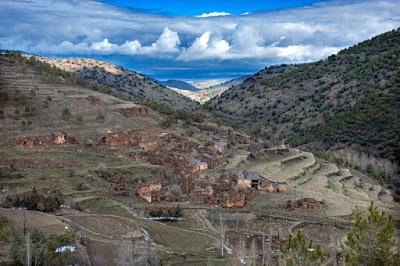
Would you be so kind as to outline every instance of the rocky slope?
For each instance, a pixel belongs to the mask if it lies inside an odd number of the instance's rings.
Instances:
[[[326,148],[339,143],[362,148],[365,152],[373,154],[400,162],[399,138],[400,132],[400,29],[383,34],[344,50],[324,60],[307,64],[274,66],[266,68],[209,102],[206,107],[215,114],[246,130],[272,140],[285,139],[296,145],[308,143],[313,143],[320,147]]]
[[[199,104],[184,96],[172,91],[149,78],[145,76],[113,64],[91,59],[67,58],[69,59],[53,59],[40,57],[40,59],[63,70],[74,72],[78,77],[98,83],[112,88],[119,93],[124,95],[142,99],[146,101],[154,101],[169,105],[174,108],[190,110],[195,109]]]

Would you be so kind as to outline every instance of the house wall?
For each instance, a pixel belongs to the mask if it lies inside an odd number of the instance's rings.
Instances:
[[[217,151],[215,152],[222,153],[225,151],[225,147],[215,144],[214,147],[214,149]]]
[[[65,136],[63,135],[56,135],[58,136],[53,136],[52,141],[53,144],[60,145],[65,143]]]
[[[152,202],[152,194],[153,192],[157,192],[161,190],[161,184],[159,183],[155,183],[157,184],[152,184],[148,186],[143,186],[138,188],[137,191],[138,194],[141,198],[150,203]]]
[[[148,141],[150,142],[143,142],[139,143],[139,147],[140,147],[145,151],[151,151],[155,149],[157,147],[158,143],[155,141],[152,142]]]
[[[208,169],[208,166],[206,162],[204,162],[197,164],[193,164],[192,167],[192,173],[195,173],[200,171],[204,171],[204,170]]]
[[[245,187],[251,188],[251,180],[245,179],[238,179],[238,183],[237,181],[239,187],[240,187],[247,188]]]
[[[288,192],[288,185],[286,184],[278,184],[278,188],[279,192],[286,192],[284,193]]]
[[[243,207],[245,204],[245,196],[242,194],[233,194],[226,198],[225,198],[223,203],[222,204],[223,207],[228,208],[234,208]]]

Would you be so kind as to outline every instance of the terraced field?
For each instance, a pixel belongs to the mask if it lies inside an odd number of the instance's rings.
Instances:
[[[312,198],[324,202],[321,214],[330,217],[338,217],[351,215],[358,208],[366,208],[371,201],[375,201],[382,208],[396,212],[398,211],[398,206],[393,203],[391,193],[386,189],[381,187],[379,184],[360,179],[360,177],[354,176],[349,169],[341,168],[334,164],[315,158],[313,154],[295,149],[291,149],[285,154],[264,156],[263,158],[248,164],[246,169],[260,172],[268,179],[288,182],[289,190],[288,194],[282,194],[269,196],[270,201],[278,203],[289,199],[293,200],[301,198]]]

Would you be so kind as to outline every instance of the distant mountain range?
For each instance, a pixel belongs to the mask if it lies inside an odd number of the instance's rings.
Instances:
[[[159,83],[167,87],[183,90],[193,91],[197,91],[198,88],[184,81],[171,79],[170,80],[164,81],[159,81]]]
[[[196,90],[188,90],[183,88],[186,86],[168,86],[170,89],[187,97],[202,104],[217,96],[221,94],[227,90],[231,87],[239,84],[245,80],[248,76],[241,77],[230,80],[224,82],[219,80],[209,80],[197,82],[193,82],[189,83],[181,81],[175,82],[170,82],[169,84],[173,85],[174,83],[180,85],[188,84],[189,85],[196,88]],[[162,84],[165,85],[165,83]]]

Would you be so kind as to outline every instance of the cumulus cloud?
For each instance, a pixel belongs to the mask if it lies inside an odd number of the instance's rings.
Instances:
[[[167,26],[156,41],[148,46],[142,46],[139,40],[127,41],[122,44],[111,43],[107,38],[97,42],[93,42],[89,44],[82,42],[75,44],[69,41],[65,41],[57,45],[48,46],[42,43],[32,47],[31,51],[40,53],[59,54],[98,54],[102,55],[115,54],[136,55],[165,56],[179,52],[179,47],[180,41],[177,32],[171,31]]]
[[[223,16],[227,16],[231,15],[230,13],[226,12],[210,12],[208,13],[204,13],[198,16],[195,16],[201,18],[214,17]]]
[[[177,58],[186,61],[219,58],[230,50],[230,46],[228,42],[222,39],[215,38],[211,38],[211,33],[207,31],[195,40],[192,45],[182,52],[182,54]]]
[[[63,55],[102,55],[115,54],[162,58],[185,61],[214,60],[243,60],[251,63],[256,61],[281,62],[303,62],[320,59],[365,39],[400,26],[400,4],[398,0],[335,1],[304,8],[267,12],[247,13],[240,16],[233,16],[225,12],[214,12],[202,14],[198,17],[178,17],[150,14],[139,11],[116,8],[112,6],[88,0],[76,1],[62,0],[58,1],[46,0],[1,0],[0,7],[0,49],[17,49],[33,53]]]

